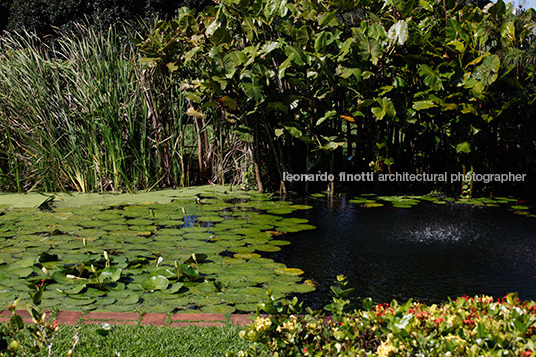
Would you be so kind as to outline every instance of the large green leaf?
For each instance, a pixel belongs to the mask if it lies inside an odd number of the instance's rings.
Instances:
[[[481,65],[478,66],[474,71],[472,76],[477,80],[481,82],[486,86],[490,85],[497,79],[500,66],[500,58],[496,55],[491,55],[484,58]]]
[[[312,42],[313,41],[314,33],[310,26],[303,25],[298,31],[296,37],[296,39],[300,46],[304,47],[308,47]]]
[[[346,79],[352,76],[352,75],[356,78],[354,79],[360,80],[361,78],[362,71],[358,68],[351,68],[339,66],[336,71],[336,75],[340,75],[342,78]]]
[[[389,30],[387,34],[388,38],[393,42],[397,42],[400,45],[404,45],[408,38],[409,37],[408,26],[407,22],[404,20],[400,20],[394,24]]]
[[[280,47],[280,43],[275,41],[269,41],[264,44],[259,52],[259,54],[264,55],[268,54],[274,50]]]
[[[515,40],[515,26],[514,21],[506,21],[501,27],[501,37],[507,39],[511,41]]]
[[[421,110],[425,110],[430,108],[437,107],[437,106],[433,101],[429,100],[421,100],[423,101],[418,101],[413,104],[412,108],[418,111]]]
[[[221,27],[217,29],[216,30],[210,39],[213,44],[217,45],[231,43],[232,39],[227,30],[227,29]]]
[[[243,33],[245,34],[249,41],[253,41],[255,37],[257,34],[257,28],[253,23],[252,17],[246,16],[243,19],[243,20],[241,25]]]
[[[382,55],[383,51],[380,44],[375,39],[371,39],[363,36],[360,39],[358,43],[359,49],[359,55],[365,60],[370,60],[375,66]]]
[[[471,147],[469,143],[468,142],[464,142],[459,144],[456,146],[456,152],[459,153],[470,153],[471,151]]]
[[[338,59],[339,61],[343,61],[344,60],[346,55],[349,53],[353,43],[355,42],[355,39],[352,37],[350,37],[343,42],[340,47],[339,57]]]
[[[237,64],[238,58],[234,56],[231,56],[227,54],[224,54],[219,56],[215,56],[212,61],[214,68],[221,76],[225,75],[226,78],[232,78],[235,73],[237,69]]]
[[[190,32],[190,31],[195,33],[197,30],[197,23],[195,17],[191,14],[187,13],[180,15],[180,16],[178,20],[178,25],[180,30],[184,32]]]
[[[326,112],[322,117],[317,120],[316,125],[317,126],[318,126],[324,122],[324,121],[329,120],[335,117],[337,113],[335,110],[333,110]]]
[[[468,38],[467,34],[463,29],[460,23],[455,19],[452,18],[448,20],[448,25],[446,28],[445,32],[448,40],[452,41],[462,39],[460,40],[466,41]]]
[[[323,53],[326,51],[327,46],[328,46],[334,41],[334,37],[331,33],[327,31],[324,31],[319,34],[318,34],[316,38],[314,47],[316,52]]]
[[[285,126],[285,129],[294,137],[298,138],[302,136],[303,135],[302,131],[301,131],[297,128],[293,126]]]
[[[279,6],[279,4],[281,0],[267,0],[269,1],[265,1],[264,15],[267,20],[271,20],[272,16],[273,17],[277,10]]]
[[[419,65],[418,73],[421,77],[426,85],[430,87],[430,89],[437,91],[441,90],[443,87],[443,83],[437,71],[433,70],[430,66],[423,64]]]
[[[396,111],[392,102],[389,98],[385,97],[376,100],[376,101],[379,105],[379,107],[372,107],[371,110],[377,120],[381,120],[382,119],[387,115],[392,118],[394,118],[396,114]]]
[[[253,100],[258,103],[259,102],[263,99],[263,89],[261,85],[259,84],[251,83],[247,82],[243,82],[239,84],[241,88],[247,97]]]

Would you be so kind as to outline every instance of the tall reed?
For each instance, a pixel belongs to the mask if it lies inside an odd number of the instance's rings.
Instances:
[[[0,39],[0,173],[0,189],[23,191],[34,189],[50,191],[75,189],[82,192],[126,189],[130,191],[141,188],[148,189],[158,185],[186,185],[188,144],[185,140],[185,130],[193,130],[185,121],[183,113],[184,102],[177,88],[167,88],[168,93],[162,93],[161,88],[157,88],[137,62],[134,45],[120,43],[113,28],[106,32],[97,32],[90,27],[80,26],[77,32],[62,33],[52,46],[30,34],[8,34]]]

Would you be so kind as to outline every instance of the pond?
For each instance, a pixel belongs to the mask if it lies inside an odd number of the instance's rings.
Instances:
[[[318,309],[330,302],[329,287],[340,273],[346,275],[360,298],[371,297],[378,302],[413,298],[428,302],[439,302],[455,296],[483,294],[501,297],[510,292],[519,292],[521,299],[536,299],[536,279],[533,268],[536,258],[536,222],[527,207],[516,204],[515,199],[456,201],[425,197],[375,197],[368,195],[351,199],[347,195],[337,198],[319,194],[282,200],[269,195],[250,192],[228,192],[225,186],[207,186],[132,195],[58,194],[52,199],[37,195],[0,195],[0,304],[6,306],[19,296],[23,304],[30,301],[29,294],[38,283],[45,286],[44,307],[68,310],[130,311],[151,312],[187,312],[193,310],[223,313],[256,311],[257,303],[266,299],[266,291],[270,288],[276,297],[298,295],[307,305]]]
[[[355,287],[360,298],[371,297],[378,302],[388,302],[392,299],[403,301],[411,298],[429,302],[440,302],[460,295],[491,295],[498,298],[505,296],[509,292],[518,292],[521,299],[536,299],[536,220],[526,211],[513,211],[507,207],[527,208],[516,205],[511,199],[502,201],[501,208],[492,203],[488,207],[480,201],[475,204],[460,204],[452,202],[421,202],[411,208],[397,208],[387,202],[383,207],[364,208],[360,201],[352,203],[349,196],[344,195],[339,199],[309,199],[304,202],[313,205],[314,209],[298,212],[299,216],[307,219],[317,226],[316,230],[297,233],[291,237],[291,244],[277,254],[281,262],[302,268],[308,277],[322,284],[316,291],[305,296],[307,303],[319,309],[330,301],[329,286],[339,273],[347,276],[351,287]]]

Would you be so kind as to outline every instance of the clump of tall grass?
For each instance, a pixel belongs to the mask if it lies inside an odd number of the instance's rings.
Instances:
[[[87,26],[80,26],[77,32],[63,33],[51,44],[41,40],[29,33],[4,35],[0,40],[0,189],[23,191],[34,189],[51,191],[75,189],[82,192],[126,189],[130,191],[140,188],[149,189],[158,185],[186,185],[188,163],[184,160],[190,154],[184,132],[189,124],[183,113],[184,102],[177,86],[168,83],[167,88],[157,88],[148,73],[138,63],[132,42],[120,43],[113,27],[106,32],[99,32]]]

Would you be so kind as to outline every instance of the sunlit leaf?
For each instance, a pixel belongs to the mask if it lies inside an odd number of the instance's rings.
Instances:
[[[437,106],[433,101],[429,100],[425,100],[421,101],[418,101],[413,104],[412,108],[418,111],[421,110],[429,109],[430,108],[437,107]]]
[[[464,142],[459,144],[456,146],[456,152],[459,153],[470,153],[471,151],[471,147],[469,143],[468,142]]]
[[[497,79],[500,66],[500,58],[496,55],[490,55],[483,59],[482,64],[475,68],[473,73],[473,77],[477,80],[481,82],[486,86],[490,85]]]
[[[442,90],[443,86],[442,80],[437,71],[433,70],[430,66],[423,64],[419,65],[418,73],[421,77],[426,85],[431,89],[437,91]]]
[[[376,100],[376,101],[379,105],[379,107],[372,107],[371,110],[377,120],[381,120],[382,119],[387,115],[392,118],[394,118],[396,114],[396,111],[392,102],[389,98],[385,97],[384,97]]]
[[[157,275],[144,280],[141,284],[144,289],[149,291],[160,290],[166,290],[169,284],[169,280],[165,277],[161,275]]]
[[[400,45],[404,45],[404,44],[407,40],[409,35],[407,22],[404,20],[400,20],[393,25],[392,25],[387,34],[387,36],[391,41],[396,42]]]

